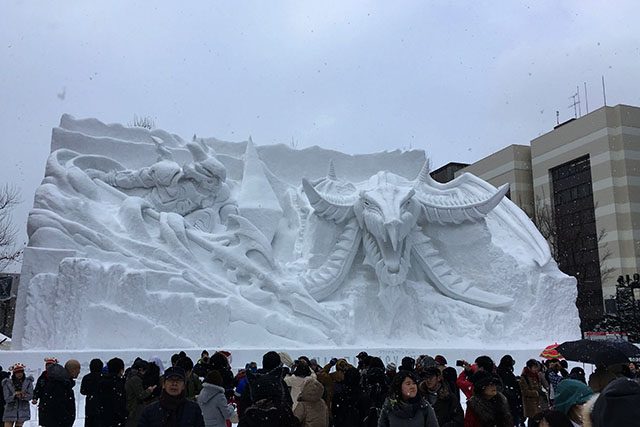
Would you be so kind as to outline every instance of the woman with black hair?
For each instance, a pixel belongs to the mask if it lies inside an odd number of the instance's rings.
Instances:
[[[378,427],[438,427],[438,422],[435,413],[433,409],[426,399],[421,396],[418,391],[418,384],[419,380],[414,372],[402,370],[395,377],[390,389],[389,395],[383,404],[378,423]]]
[[[514,368],[515,362],[511,355],[504,355],[501,359],[497,369],[497,373],[502,382],[502,393],[507,399],[512,416],[514,420],[514,425],[519,427],[524,425],[524,419],[522,395],[520,385],[518,379],[514,373]]]
[[[12,373],[11,377],[5,378],[2,382],[2,389],[5,401],[5,406],[2,420],[5,427],[20,427],[25,421],[30,420],[30,401],[33,395],[33,384],[34,380],[32,376],[25,376],[25,365],[20,363],[16,363],[9,369]]]

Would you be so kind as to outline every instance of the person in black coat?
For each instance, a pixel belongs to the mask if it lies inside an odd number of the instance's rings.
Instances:
[[[358,369],[351,367],[346,370],[344,376],[343,385],[341,389],[333,395],[332,404],[332,411],[333,427],[362,427],[370,406],[368,397],[363,392],[360,386],[360,380],[361,376]]]
[[[519,427],[524,425],[524,413],[522,395],[519,380],[519,378],[514,375],[514,370],[515,360],[509,355],[505,355],[501,359],[497,369],[497,373],[502,382],[502,393],[507,399],[513,419],[514,425]]]
[[[97,415],[96,397],[98,384],[102,375],[103,362],[99,359],[92,359],[89,366],[90,373],[84,376],[81,382],[80,393],[85,396],[85,427],[91,427],[95,426],[94,420]]]
[[[422,377],[423,379],[419,385],[419,389],[422,395],[425,396],[433,408],[440,427],[462,427],[464,423],[464,413],[459,401],[453,394],[449,387],[448,383],[443,377],[441,370],[437,367],[431,367],[424,370]]]
[[[158,401],[150,404],[144,409],[139,420],[138,427],[204,427],[204,420],[200,407],[196,402],[186,399],[186,378],[184,369],[177,367],[171,367],[166,370],[164,376],[163,390]]]
[[[0,419],[1,421],[3,414],[4,416],[4,408],[6,403],[4,398],[4,394],[0,392]],[[10,373],[6,371],[5,372],[1,366],[0,367],[0,383],[5,379],[10,377]]]
[[[40,397],[39,409],[40,417],[39,422],[41,426],[50,427],[70,427],[74,424],[76,414],[75,399],[73,388],[80,371],[80,363],[76,360],[71,359],[67,361],[64,367],[56,363],[51,365],[47,368],[47,379],[43,387]]]
[[[113,358],[107,362],[107,373],[102,376],[98,383],[96,397],[96,410],[97,414],[95,418],[94,426],[99,427],[117,427],[125,425],[127,417],[127,404],[125,390],[125,380],[123,376],[125,368],[124,360],[118,358]]]
[[[219,352],[215,352],[210,359],[210,370],[217,370],[220,374],[222,378],[223,382],[223,387],[225,390],[225,395],[229,401],[234,395],[234,389],[236,385],[234,376],[230,366],[227,357],[223,353]]]

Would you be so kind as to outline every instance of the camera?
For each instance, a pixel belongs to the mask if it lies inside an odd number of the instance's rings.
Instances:
[[[456,366],[460,367],[464,367],[467,363],[466,361],[462,360],[456,360]]]

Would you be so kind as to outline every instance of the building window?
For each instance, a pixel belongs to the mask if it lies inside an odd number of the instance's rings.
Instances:
[[[583,330],[587,329],[602,316],[602,291],[594,204],[593,199],[590,160],[588,155],[573,160],[550,170],[552,186],[553,213],[557,239],[557,259],[560,269],[567,274],[576,277],[578,284],[578,294],[577,305],[582,323]]]

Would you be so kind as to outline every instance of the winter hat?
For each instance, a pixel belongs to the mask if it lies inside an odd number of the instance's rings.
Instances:
[[[563,379],[558,385],[555,391],[554,409],[567,414],[574,405],[586,403],[593,394],[593,391],[585,384],[577,380],[569,379]]]
[[[618,378],[607,385],[596,400],[591,414],[592,424],[595,427],[600,427],[614,425],[616,426],[629,425],[630,420],[636,420],[640,419],[640,384],[632,380],[625,378]]]
[[[207,374],[204,380],[205,383],[207,383],[222,387],[223,385],[223,380],[221,375],[219,371],[217,370],[212,370],[207,373]]]
[[[436,355],[434,358],[435,362],[439,365],[443,365],[441,366],[447,365],[447,361],[445,357],[441,355]]]
[[[186,374],[184,369],[180,367],[170,367],[165,370],[164,375],[164,379],[167,380],[171,378],[177,378],[183,381],[185,381]]]
[[[186,372],[193,370],[194,365],[193,361],[190,357],[186,356],[179,359],[176,364],[177,367],[181,367]]]
[[[511,355],[507,354],[502,357],[499,364],[500,367],[511,368],[515,365],[515,361]]]
[[[407,356],[402,359],[401,363],[400,370],[411,371],[413,371],[415,367],[415,359],[412,358]]]
[[[9,370],[10,371],[14,373],[19,372],[24,372],[25,370],[25,365],[21,363],[16,363],[10,367]]]
[[[339,359],[336,363],[336,370],[341,371],[345,371],[352,366],[345,360],[347,359]]]
[[[358,359],[363,359],[367,357],[368,356],[367,352],[363,351],[362,351],[355,357]]]
[[[485,371],[478,371],[472,375],[471,380],[474,386],[474,394],[480,394],[487,386],[492,385],[500,385],[501,381],[498,377],[489,372]]]
[[[269,351],[263,355],[262,364],[265,371],[270,371],[280,366],[282,362],[279,354],[274,351]]]
[[[44,357],[45,366],[52,364],[54,364],[58,363],[58,359],[54,357],[46,357],[45,359]]]
[[[386,365],[386,370],[389,371],[396,371],[397,368],[395,363],[391,362],[390,363]]]
[[[137,357],[131,367],[132,369],[141,370],[146,370],[148,367],[148,362],[138,357]]]
[[[436,367],[437,367],[437,363],[435,359],[432,357],[427,355],[422,358],[419,365],[423,371],[429,368]]]

